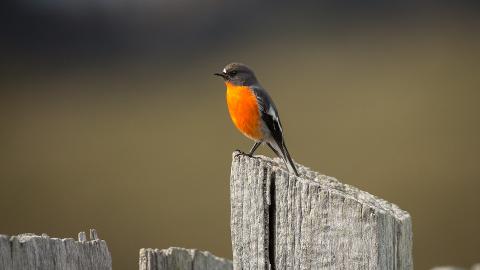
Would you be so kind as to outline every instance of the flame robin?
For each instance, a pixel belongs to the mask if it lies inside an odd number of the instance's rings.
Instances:
[[[223,78],[226,85],[226,97],[230,116],[235,126],[247,137],[255,141],[255,143],[248,154],[251,156],[262,143],[266,143],[273,151],[276,155],[283,159],[289,171],[295,173],[298,177],[298,173],[285,144],[281,122],[275,105],[272,99],[264,88],[259,83],[253,71],[248,66],[238,63],[230,63],[225,67],[221,73],[213,74]]]

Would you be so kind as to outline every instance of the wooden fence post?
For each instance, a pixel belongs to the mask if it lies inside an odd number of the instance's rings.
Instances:
[[[222,258],[217,257],[208,252],[192,249],[188,249],[173,247],[164,250],[154,249],[140,249],[139,269],[142,270],[217,270],[232,270],[232,262]]]
[[[351,186],[340,183],[337,179],[320,174],[298,164],[300,178],[288,173],[281,161],[260,156],[250,157],[234,151],[230,178],[231,200],[231,229],[234,269],[263,269],[267,270],[294,269],[348,269],[408,270],[413,268],[411,251],[412,247],[412,232],[410,215],[393,204]]]
[[[0,269],[5,270],[73,270],[112,270],[112,265],[111,256],[106,243],[104,240],[99,240],[94,229],[90,231],[91,237],[90,241],[86,240],[85,233],[79,233],[80,238],[78,242],[71,238],[65,239],[51,238],[44,234],[41,237],[33,234],[25,234],[9,237],[5,235],[0,235]]]

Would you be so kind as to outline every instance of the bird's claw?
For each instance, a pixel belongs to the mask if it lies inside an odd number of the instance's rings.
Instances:
[[[233,152],[237,152],[234,156],[235,158],[241,155],[248,155],[242,151],[238,149],[237,149]]]
[[[236,157],[237,157],[241,155],[247,156],[251,158],[255,157],[252,155],[254,154],[246,153],[238,149],[237,149],[233,152],[238,152],[233,156]]]
[[[254,158],[258,159],[261,157],[255,156],[254,155],[250,153],[246,153],[241,150],[237,149],[233,152],[237,152],[234,156],[235,158],[242,155],[245,156],[249,157],[250,158]]]

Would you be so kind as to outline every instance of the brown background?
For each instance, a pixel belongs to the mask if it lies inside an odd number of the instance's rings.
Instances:
[[[219,256],[231,258],[229,223],[229,179],[231,152],[236,148],[248,150],[252,143],[234,130],[226,110],[224,85],[211,73],[219,71],[230,61],[241,61],[253,67],[262,83],[271,93],[279,108],[290,152],[297,161],[395,203],[411,213],[413,221],[415,269],[424,269],[445,264],[467,266],[480,261],[478,225],[480,221],[480,139],[480,64],[479,7],[471,2],[424,4],[406,1],[381,5],[371,0],[359,5],[357,1],[290,4],[263,3],[183,2],[176,4],[145,2],[103,3],[46,1],[45,4],[9,3],[8,16],[3,15],[0,112],[0,234],[17,234],[25,232],[44,233],[57,237],[72,237],[82,230],[96,228],[111,250],[115,269],[136,269],[139,248],[178,246],[208,250]],[[273,155],[264,148],[258,153]]]

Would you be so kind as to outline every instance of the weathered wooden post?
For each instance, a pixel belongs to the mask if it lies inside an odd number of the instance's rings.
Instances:
[[[234,151],[230,182],[231,196],[231,229],[234,269],[277,269],[361,269],[402,270],[413,269],[411,250],[412,246],[412,232],[410,215],[393,204],[351,186],[340,183],[337,179],[322,175],[298,164],[300,178],[288,173],[280,161],[259,156],[249,157]]]
[[[164,250],[154,249],[140,249],[139,269],[142,270],[215,270],[232,270],[232,262],[215,256],[208,252],[192,249],[188,249],[173,247]]]
[[[70,238],[66,239],[51,238],[46,235],[39,236],[32,234],[25,234],[9,237],[5,235],[0,235],[0,269],[5,270],[86,270],[112,270],[112,265],[111,256],[105,241],[99,239],[95,230],[90,230],[90,241],[87,240],[84,232],[79,233],[79,241]]]

